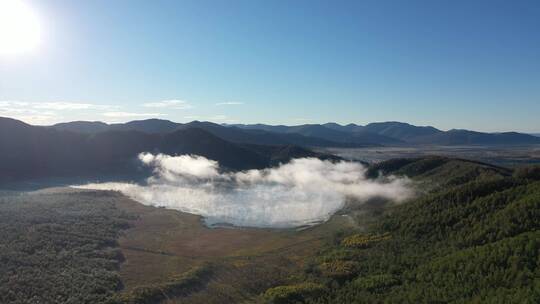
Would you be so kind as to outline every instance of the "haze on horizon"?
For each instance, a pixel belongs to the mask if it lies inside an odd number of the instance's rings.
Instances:
[[[538,117],[540,113],[540,37],[540,4],[536,1],[407,1],[337,1],[234,1],[138,1],[0,0],[0,115],[42,125],[78,120],[117,122],[150,118],[158,118],[181,122],[205,120],[221,123],[260,123],[293,125],[330,122],[363,124],[379,121],[402,121],[417,125],[430,125],[445,130],[454,128],[493,132],[502,131],[540,132]]]

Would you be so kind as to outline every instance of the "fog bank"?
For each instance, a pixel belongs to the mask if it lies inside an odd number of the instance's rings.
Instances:
[[[203,216],[208,224],[227,223],[239,226],[262,227],[294,227],[324,221],[341,208],[348,197],[362,202],[377,196],[399,202],[411,196],[409,179],[392,177],[374,180],[366,179],[365,174],[366,168],[359,163],[343,161],[334,163],[313,158],[300,158],[274,168],[236,172],[221,172],[218,162],[199,156],[192,155],[170,156],[162,154],[141,153],[138,158],[144,165],[153,168],[153,176],[149,178],[145,184],[123,183],[100,183],[75,186],[79,188],[120,191],[127,196],[144,204],[169,208]]]

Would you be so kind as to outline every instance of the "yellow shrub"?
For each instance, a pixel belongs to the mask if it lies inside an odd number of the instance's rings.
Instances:
[[[341,245],[345,247],[354,248],[367,248],[376,243],[385,240],[390,239],[390,234],[376,235],[368,235],[356,234],[345,238],[341,241]]]

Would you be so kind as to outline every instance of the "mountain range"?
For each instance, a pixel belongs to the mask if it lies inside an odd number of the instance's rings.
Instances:
[[[250,125],[224,125],[208,122],[195,121],[183,124],[165,120],[153,119],[133,121],[119,124],[80,121],[57,124],[52,126],[34,126],[9,118],[0,118],[0,181],[56,176],[132,176],[145,170],[136,163],[137,155],[142,152],[164,153],[173,155],[186,154],[196,154],[218,161],[224,169],[241,170],[267,167],[298,157],[338,158],[333,156],[311,151],[310,147],[355,147],[411,145],[480,145],[503,144],[509,145],[540,144],[540,137],[514,132],[498,133],[486,133],[463,130],[442,131],[430,126],[418,126],[397,122],[373,123],[363,126],[353,124],[341,125],[334,123],[292,126]]]
[[[71,129],[71,124],[65,124],[58,128],[34,126],[9,118],[0,118],[0,182],[14,181],[44,177],[92,177],[115,176],[133,176],[141,174],[144,169],[137,163],[137,155],[142,152],[163,153],[171,155],[194,154],[218,161],[223,169],[241,170],[267,167],[296,158],[303,157],[338,158],[333,156],[321,154],[298,146],[286,145],[261,145],[233,143],[195,126],[179,128],[165,132],[159,126],[163,125],[164,121],[151,121],[157,124],[134,123],[96,131],[96,128],[103,127],[103,123],[73,123],[77,131]],[[159,132],[149,132],[148,130],[159,130]],[[140,128],[126,127],[126,125]]]
[[[401,122],[381,122],[371,123],[364,126],[354,124],[342,125],[336,123],[316,124],[308,124],[293,126],[257,124],[245,124],[223,125],[210,122],[195,121],[183,124],[166,120],[154,119],[127,122],[122,124],[106,124],[102,122],[87,122],[81,121],[57,124],[49,127],[59,130],[93,134],[105,131],[138,131],[146,133],[167,133],[182,129],[199,128],[225,140],[237,143],[265,145],[295,145],[307,147],[350,147],[412,145],[506,145],[539,144],[540,140],[537,136],[514,132],[488,133],[459,129],[443,131],[431,126],[417,126]]]

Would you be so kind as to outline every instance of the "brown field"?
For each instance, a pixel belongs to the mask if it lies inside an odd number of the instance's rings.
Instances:
[[[336,216],[324,224],[299,231],[291,229],[209,228],[204,225],[199,216],[166,209],[146,206],[121,196],[117,203],[118,207],[138,217],[132,222],[133,226],[125,232],[119,241],[120,247],[126,259],[119,271],[127,293],[137,287],[164,284],[173,277],[201,265],[210,265],[213,273],[202,288],[175,299],[166,300],[165,303],[223,303],[256,302],[260,293],[273,286],[286,283],[302,270],[306,260],[317,252],[321,245],[333,234],[341,228],[353,225],[349,218],[342,216]]]

